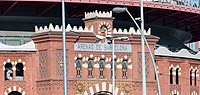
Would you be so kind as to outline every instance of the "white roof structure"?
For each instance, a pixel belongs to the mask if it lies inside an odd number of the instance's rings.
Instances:
[[[31,41],[27,43],[19,46],[13,46],[7,45],[0,43],[0,51],[36,51],[37,49],[35,47],[35,43],[32,41]]]
[[[200,59],[200,52],[199,52],[196,54],[195,55],[190,53],[187,49],[181,49],[180,51],[176,52],[172,52],[169,50],[168,49],[168,48],[160,46],[160,47],[155,50],[155,55],[160,56],[176,57],[183,58],[198,59]]]

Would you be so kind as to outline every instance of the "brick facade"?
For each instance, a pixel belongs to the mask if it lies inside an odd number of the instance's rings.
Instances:
[[[19,92],[23,95],[63,95],[63,65],[62,42],[62,31],[45,31],[47,32],[37,33],[31,37],[34,42],[37,50],[38,51],[32,52],[0,52],[0,68],[2,71],[0,81],[0,93],[4,95],[10,95],[9,93],[15,92]],[[91,26],[96,33],[88,32],[79,32],[77,33],[67,32],[66,41],[67,60],[68,80],[68,91],[69,95],[91,95],[101,93],[101,92],[112,93],[111,67],[110,67],[112,55],[111,52],[82,51],[78,51],[74,49],[76,43],[96,43],[96,35],[101,33],[100,29],[99,29],[101,25],[106,25],[107,29],[107,34],[109,34],[109,28],[113,29],[112,22],[113,18],[100,18],[96,17],[98,18],[85,19],[85,26],[90,28]],[[161,89],[163,95],[199,95],[199,75],[198,77],[199,60],[183,58],[168,57],[162,56],[155,56],[155,59],[158,66],[157,71],[158,69],[159,74]],[[116,95],[142,95],[141,58],[141,39],[140,35],[133,35],[129,40],[124,42],[120,40],[116,40],[114,44],[126,44],[131,45],[132,52],[115,52],[116,58],[115,57],[116,63],[116,86],[115,90]],[[147,48],[145,48],[146,60],[147,95],[157,95],[157,87],[152,61]],[[24,79],[20,81],[16,81],[15,69],[13,69],[13,75],[12,80],[5,80],[4,75],[5,74],[4,69],[5,63],[11,63],[14,68],[19,60],[22,62],[24,67],[26,67],[24,70]],[[149,35],[145,35],[148,41],[152,52],[154,52],[154,47],[159,38]],[[194,77],[197,77],[196,87],[194,82],[192,86],[190,84],[190,70],[197,70],[195,75],[193,73],[193,82],[195,81]],[[99,63],[102,59],[104,63],[103,68],[103,77],[100,76],[100,67]],[[170,85],[170,68],[174,68],[173,79],[173,83]],[[123,61],[127,61],[127,68],[123,69],[121,65]],[[110,35],[121,36],[126,36],[128,35],[118,34],[116,35],[111,31]],[[176,85],[176,74],[178,74],[178,78],[179,82]],[[92,63],[92,68],[89,68],[89,59]],[[91,69],[90,76],[89,76],[89,69]],[[122,78],[123,74],[126,74],[126,76]],[[80,63],[76,63],[78,59]],[[179,68],[177,72],[175,70]],[[101,42],[105,43],[106,41]]]

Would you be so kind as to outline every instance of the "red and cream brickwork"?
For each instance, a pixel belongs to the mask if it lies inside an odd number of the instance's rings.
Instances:
[[[117,95],[142,95],[142,79],[141,72],[142,74],[141,57],[141,39],[139,31],[131,27],[128,29],[119,29],[113,28],[113,21],[112,12],[103,12],[93,11],[95,12],[85,13],[85,18],[83,19],[85,23],[85,28],[82,27],[72,26],[69,23],[66,28],[66,46],[67,56],[63,56],[62,49],[62,34],[60,26],[51,24],[47,27],[35,27],[36,32],[32,37],[33,42],[32,47],[34,48],[30,48],[25,51],[18,52],[13,50],[9,52],[0,52],[0,69],[2,70],[0,82],[0,94],[5,95],[16,95],[14,93],[21,93],[18,95],[63,95],[63,57],[67,57],[68,83],[68,91],[69,95],[94,95],[103,94],[108,95],[112,93],[112,66],[111,68],[112,60],[112,56],[111,51],[94,51],[93,46],[98,44],[106,46],[109,46],[106,39],[99,42],[96,41],[96,35],[107,37],[109,35],[117,37],[126,36],[133,36],[127,41],[116,40],[115,44],[120,46],[120,48],[127,47],[127,51],[116,51],[114,56],[115,64],[115,93]],[[198,57],[200,54],[188,56],[185,52],[182,56],[177,56],[178,54],[171,53],[160,47],[154,51],[154,47],[159,38],[151,36],[151,28],[145,31],[145,35],[152,51],[155,52],[155,58],[157,66],[157,71],[159,74],[162,95],[199,95],[199,68],[200,60]],[[147,48],[145,48],[146,61],[147,95],[157,95],[157,86],[152,61]],[[22,62],[24,75],[22,80],[16,80],[16,65]],[[5,66],[7,63],[11,63],[12,69],[11,68],[12,75],[10,80],[5,80]],[[81,44],[85,44],[80,47],[83,50],[78,50],[76,46]],[[192,85],[190,85],[190,70],[192,79]],[[170,85],[170,75],[173,81]],[[176,84],[177,76],[178,78],[178,84]],[[170,73],[171,67],[172,69],[172,73]],[[19,47],[18,50],[22,50]]]

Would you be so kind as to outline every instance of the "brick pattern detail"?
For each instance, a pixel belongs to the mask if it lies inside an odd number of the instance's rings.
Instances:
[[[141,52],[138,52],[137,57],[138,55],[138,79],[142,79],[142,56]]]
[[[145,59],[146,65],[146,78],[147,80],[150,79],[150,60],[151,62],[150,58],[150,54],[149,53],[145,53],[145,57],[146,61]],[[142,53],[140,52],[138,52],[138,79],[142,79]]]
[[[62,50],[56,50],[56,75],[59,77],[63,77],[63,54]]]
[[[151,74],[150,69],[150,60],[151,62],[150,58],[150,54],[149,53],[145,53],[145,57],[146,61],[145,59],[146,65],[146,79],[149,80],[151,76],[149,75],[151,75],[150,72]]]
[[[89,90],[90,87],[93,87],[97,84],[102,84],[100,83],[105,82],[111,84],[112,84],[111,80],[110,82],[106,81],[77,81],[76,86],[83,85],[83,91],[80,92],[78,89],[78,87],[76,87],[76,94],[80,94],[82,95],[85,93],[82,93],[86,91]],[[121,91],[127,94],[128,95],[132,95],[133,93],[132,92],[133,86],[133,82],[115,82],[115,86],[120,89],[118,90]]]
[[[198,95],[199,95],[199,86],[190,86],[190,94],[192,95],[192,92],[196,92],[197,94]]]
[[[14,86],[22,88],[24,91],[25,89],[26,82],[22,81],[21,82],[19,81],[5,81],[4,84],[4,91],[5,91],[9,88]]]
[[[43,81],[37,81],[36,83],[37,91],[39,94],[40,95],[51,95],[52,93],[51,92],[52,90],[56,90],[63,89],[63,80],[45,80]]]
[[[175,85],[171,84],[170,87],[170,93],[175,90],[179,92],[180,94],[181,95],[181,86],[179,85]]]
[[[48,76],[48,71],[47,73],[48,69],[48,57],[47,50],[42,50],[40,51],[39,52],[39,78],[42,78],[40,79],[45,78]]]

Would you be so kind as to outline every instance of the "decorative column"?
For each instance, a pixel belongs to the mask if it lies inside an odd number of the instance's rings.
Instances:
[[[12,81],[15,81],[16,79],[16,66],[17,62],[13,62],[12,60],[11,65],[12,63],[12,67],[13,73],[12,71],[13,75],[12,73],[13,77],[12,75]]]

